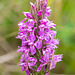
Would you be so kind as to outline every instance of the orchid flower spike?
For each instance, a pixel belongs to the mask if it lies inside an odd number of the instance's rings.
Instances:
[[[55,68],[57,62],[63,61],[62,60],[62,56],[63,58],[62,54],[60,55],[56,55],[54,54],[56,50],[54,49],[58,48],[57,45],[59,44],[59,40],[57,39],[55,39],[56,34],[57,32],[52,29],[56,29],[56,24],[53,23],[53,21],[49,21],[47,17],[49,17],[51,13],[52,9],[51,11],[50,7],[47,7],[48,1],[49,0],[38,0],[35,5],[31,2],[30,1],[31,7],[31,12],[23,12],[23,14],[27,17],[25,18],[20,22],[19,21],[18,27],[19,25],[19,31],[21,32],[19,32],[17,37],[15,38],[18,38],[22,40],[22,45],[23,46],[19,47],[20,48],[16,51],[19,52],[23,53],[21,57],[19,66],[23,67],[21,69],[21,71],[25,71],[27,75],[31,75],[29,74],[35,75],[35,73],[40,72],[42,69],[42,73],[44,73],[46,75],[50,75],[50,69],[51,71],[54,67]]]

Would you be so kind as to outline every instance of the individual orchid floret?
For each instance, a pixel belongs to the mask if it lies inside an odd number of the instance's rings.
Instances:
[[[29,59],[30,62],[27,64],[30,66],[34,66],[36,64],[37,60],[35,58],[31,57]]]
[[[47,19],[42,19],[40,20],[39,20],[41,24],[42,24],[46,25],[47,21]]]
[[[62,57],[62,53],[61,55],[55,55],[54,54],[53,59],[55,62],[59,62],[63,60],[61,60],[63,56]]]
[[[56,29],[56,26],[55,28],[56,24],[55,25],[52,21],[48,21],[46,26],[50,28],[52,28]]]
[[[28,61],[29,57],[28,51],[27,53],[23,54],[21,57],[20,62]]]
[[[38,34],[41,36],[44,36],[45,32],[44,34],[44,28],[43,30],[39,30]]]
[[[34,30],[30,29],[29,28],[30,32],[29,30],[30,34],[29,37],[31,41],[35,41],[36,39],[35,34],[34,36],[34,32],[36,28],[32,29]]]
[[[34,55],[36,53],[36,49],[33,42],[29,42],[30,47],[31,55]]]
[[[47,49],[43,50],[44,60],[47,62],[51,61],[49,60],[50,58],[50,54],[52,54],[52,50],[49,48],[45,48]]]
[[[28,21],[26,23],[28,28],[33,28],[34,26],[35,21],[32,19],[28,19]]]
[[[51,11],[50,7],[47,7],[46,10],[45,16],[48,17],[49,17],[52,10]]]
[[[42,7],[44,8],[42,9],[46,8],[47,4],[47,0]]]
[[[36,23],[35,22],[33,19],[28,19],[28,22],[32,24]]]
[[[32,19],[30,18],[34,18],[33,17],[30,12],[23,12],[23,13],[26,17]]]
[[[30,2],[32,9],[35,10],[36,9],[35,5],[31,2]]]
[[[50,70],[54,68],[55,68],[57,62],[63,61],[61,60],[62,58],[62,54],[60,55],[55,55],[53,56],[53,60],[51,65]]]
[[[40,36],[44,36],[45,33],[44,30],[45,25],[43,24],[42,23],[39,27],[39,29],[40,29],[38,33]]]
[[[42,10],[39,10],[37,14],[37,16],[42,16]]]
[[[42,41],[44,38],[42,36],[38,37],[37,35],[38,40],[34,43],[36,44],[34,44],[37,49],[40,49],[42,46]]]
[[[45,41],[46,45],[48,42],[49,44],[51,39],[49,35],[45,34]]]
[[[52,38],[54,38],[54,36],[55,36],[57,32],[52,30],[50,30],[47,34]]]
[[[35,43],[36,48],[39,49],[42,47],[42,40],[38,39]]]
[[[18,48],[17,52],[28,53],[29,53],[29,49],[26,48],[28,47],[18,47],[19,49]]]

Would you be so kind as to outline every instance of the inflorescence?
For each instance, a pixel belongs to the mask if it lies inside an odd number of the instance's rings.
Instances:
[[[17,50],[17,52],[21,52],[24,54],[21,57],[19,65],[19,66],[23,67],[21,69],[21,71],[25,71],[27,75],[31,74],[33,75],[33,73],[42,71],[45,72],[45,75],[50,75],[50,70],[54,68],[55,68],[57,62],[62,61],[61,58],[62,60],[62,54],[60,55],[54,55],[55,49],[55,48],[59,48],[57,46],[59,43],[58,37],[57,39],[55,39],[56,33],[57,32],[52,29],[56,29],[56,24],[53,23],[53,21],[49,21],[47,17],[49,17],[52,10],[51,11],[50,7],[47,7],[48,1],[46,0],[36,0],[35,6],[32,2],[30,2],[31,6],[31,12],[23,12],[23,14],[27,17],[25,18],[20,22],[19,21],[18,27],[19,25],[19,31],[21,32],[19,32],[17,37],[15,38],[18,38],[22,40],[22,46],[18,48],[20,49]]]

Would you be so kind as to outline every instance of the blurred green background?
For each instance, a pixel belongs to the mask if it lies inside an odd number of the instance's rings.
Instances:
[[[18,24],[17,26],[18,22],[20,22],[25,16],[21,13],[24,11],[30,11],[30,6],[29,2],[32,1],[30,2],[35,2],[35,0],[0,0],[0,75],[25,75],[25,72],[20,72],[20,70],[21,68],[17,66],[18,63],[20,59],[20,54],[16,52],[19,45],[20,47],[21,43],[21,40],[14,38],[17,36],[18,32]],[[60,43],[58,47],[58,49],[56,49],[56,53],[54,54],[63,54],[63,57],[62,62],[60,62],[57,64],[55,69],[51,70],[52,75],[55,74],[64,74],[62,75],[67,74],[67,75],[70,74],[70,75],[75,74],[75,0],[49,0],[48,6],[50,6],[52,10],[51,15],[49,18],[49,20],[53,20],[56,24],[57,35],[56,37],[60,39]]]

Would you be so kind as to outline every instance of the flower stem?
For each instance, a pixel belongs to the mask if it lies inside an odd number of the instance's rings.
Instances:
[[[36,5],[38,11],[38,0],[36,0]]]

